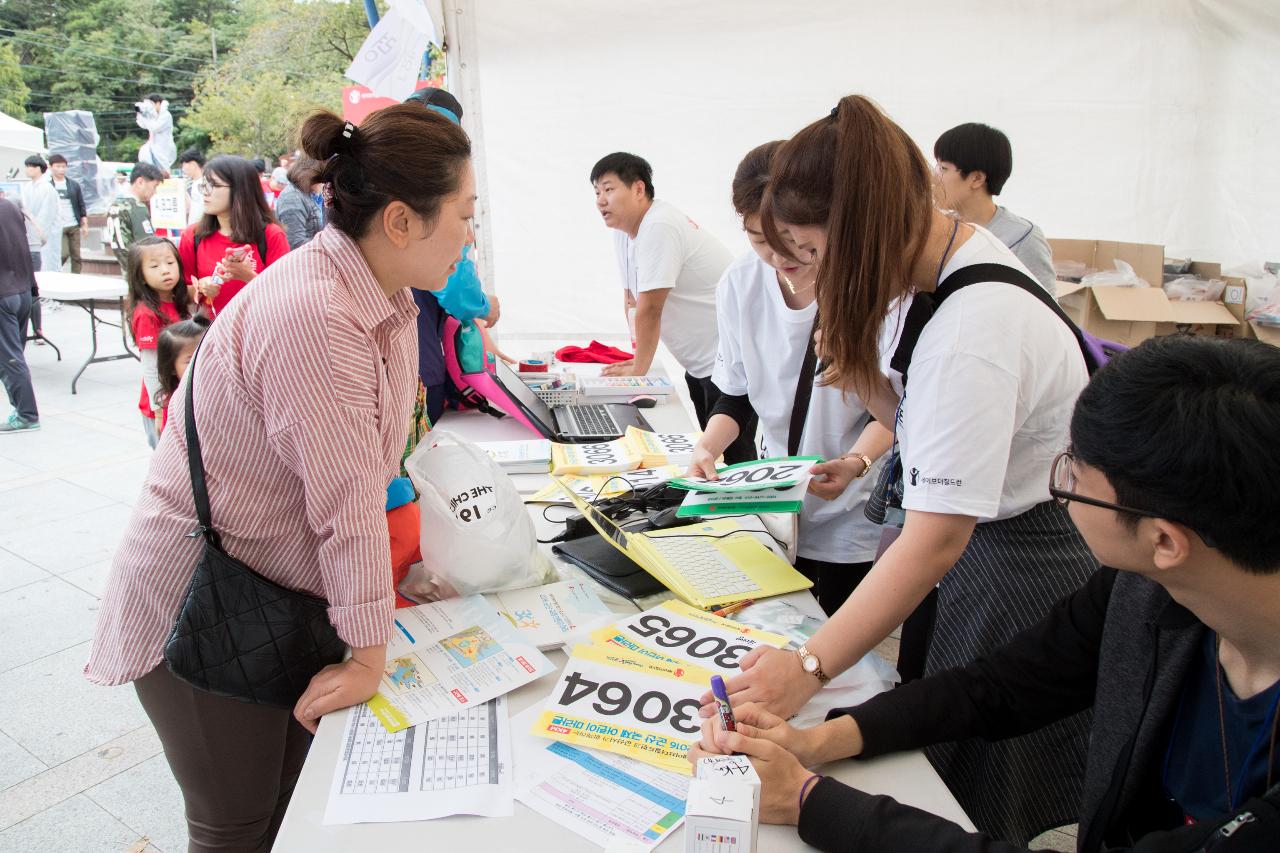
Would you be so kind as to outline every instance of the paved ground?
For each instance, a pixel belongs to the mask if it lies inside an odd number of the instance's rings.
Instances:
[[[78,308],[68,306],[46,312],[45,333],[63,349],[61,363],[47,345],[27,348],[44,425],[38,433],[0,436],[0,853],[100,853],[106,851],[181,853],[187,848],[181,798],[155,736],[130,687],[102,688],[89,684],[81,675],[111,557],[143,480],[150,457],[137,410],[139,365],[131,360],[89,366],[73,397],[70,380],[89,351],[88,317]],[[1056,831],[1037,841],[1042,849],[1074,851],[1075,835]],[[105,334],[103,351],[119,352],[120,336]],[[891,660],[896,659],[896,640],[886,641],[881,650]]]

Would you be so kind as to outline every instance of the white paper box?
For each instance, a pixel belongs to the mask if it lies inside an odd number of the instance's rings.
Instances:
[[[690,783],[685,815],[685,853],[754,853],[759,812],[754,806],[760,788],[742,780],[724,781],[695,778]]]

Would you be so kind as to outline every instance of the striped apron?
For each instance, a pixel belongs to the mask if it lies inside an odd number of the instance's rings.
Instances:
[[[969,663],[1008,642],[1015,634],[1041,620],[1055,603],[1080,587],[1099,566],[1062,506],[1050,500],[1012,518],[978,524],[967,548],[939,585],[937,611],[925,669],[925,676]],[[995,742],[975,738],[926,748],[925,753],[978,829],[992,836],[1020,845],[1047,829],[1078,820],[1092,712],[1086,710],[1027,735]]]
[[[978,524],[964,552],[937,587],[937,608],[925,664],[925,676],[965,665],[1005,644],[1017,633],[1041,620],[1053,605],[1082,586],[1098,565],[1064,507],[1051,500],[1011,518]],[[1020,845],[1049,828],[1075,822],[1080,808],[1091,713],[1086,710],[1030,734],[993,743],[977,738],[927,747],[924,752],[976,827],[992,837]],[[901,467],[896,445],[868,502],[865,514],[874,521],[901,524]]]

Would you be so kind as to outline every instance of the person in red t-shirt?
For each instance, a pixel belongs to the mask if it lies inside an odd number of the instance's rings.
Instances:
[[[204,199],[204,216],[195,226],[184,231],[179,249],[193,298],[199,306],[210,306],[210,316],[216,316],[247,283],[289,251],[287,236],[278,224],[261,191],[257,171],[249,161],[239,157],[224,155],[213,158],[206,164],[200,186]]]
[[[149,445],[154,449],[158,441],[156,414],[161,407],[156,401],[160,386],[156,354],[157,340],[162,329],[171,323],[191,317],[189,296],[183,282],[183,265],[178,251],[169,240],[157,237],[148,237],[135,242],[129,250],[126,274],[129,292],[128,309],[132,335],[141,355],[143,378],[139,407]]]

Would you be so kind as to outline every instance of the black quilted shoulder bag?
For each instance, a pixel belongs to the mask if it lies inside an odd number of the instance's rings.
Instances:
[[[204,467],[196,425],[193,388],[196,359],[194,354],[186,376],[185,431],[192,487],[199,526],[188,536],[205,538],[203,549],[173,628],[164,647],[164,661],[174,675],[193,686],[216,695],[279,708],[293,708],[311,680],[324,666],[342,661],[346,647],[328,620],[326,600],[283,587],[263,577],[224,551],[212,521]]]

